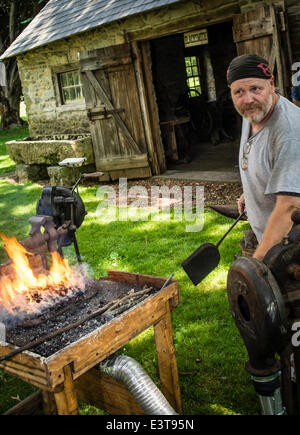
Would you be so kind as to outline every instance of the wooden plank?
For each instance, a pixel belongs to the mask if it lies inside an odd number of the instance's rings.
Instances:
[[[167,279],[163,277],[132,273],[115,270],[108,270],[108,279],[121,282],[123,281],[129,283],[133,285],[142,286],[140,287],[147,286],[157,288],[161,288],[165,283]],[[175,309],[180,302],[180,296],[178,284],[177,280],[172,279],[164,291],[168,289],[172,295],[171,297],[166,296],[166,300],[170,300],[170,306],[171,310]]]
[[[104,120],[100,120],[94,121],[95,128],[96,130],[95,135],[97,139],[96,144],[97,147],[100,147],[101,152],[96,156],[102,158],[112,156],[119,155],[121,147],[120,143],[120,139],[118,129],[114,118],[113,116]],[[93,72],[97,81],[102,84],[102,87],[110,101],[113,101],[112,96],[110,84],[110,78],[106,71],[102,70],[98,70]],[[97,101],[103,103],[103,102],[99,94],[97,94]],[[93,87],[91,83],[89,81],[89,86]],[[103,106],[107,109],[106,105]],[[97,168],[97,162],[96,165]]]
[[[93,122],[90,120],[89,122],[93,146],[94,155],[95,159],[95,164],[98,159],[102,158],[106,155],[105,152],[104,141],[101,128],[101,125],[98,125],[98,122]],[[99,100],[95,91],[94,90],[85,74],[81,74],[81,80],[84,92],[86,104],[88,110],[92,110],[94,107],[103,106]],[[96,164],[97,171],[99,169]]]
[[[26,351],[11,357],[11,358],[0,363],[0,369],[3,369],[5,372],[15,376],[39,388],[48,388],[48,377],[47,368],[44,363],[44,358],[39,355],[33,353],[28,351]],[[17,348],[17,346],[10,345],[6,344],[7,345],[0,345],[0,356],[7,354]]]
[[[96,407],[113,415],[140,415],[144,413],[141,407],[129,392],[123,383],[114,379],[108,375],[101,373],[99,369],[93,368],[88,371],[75,380],[75,386],[78,398],[80,400],[91,405]]]
[[[248,23],[256,23],[256,29],[261,25],[261,31],[259,37],[252,38],[248,33],[249,39],[245,38],[241,38],[241,40],[236,42],[237,50],[238,55],[249,53],[255,53],[264,58],[268,60],[270,56],[272,49],[272,35],[269,30],[270,30],[269,24],[265,24],[271,22],[270,11],[269,6],[257,8],[246,13],[238,14],[233,17],[233,35],[238,34],[240,29],[247,29]],[[266,32],[265,36],[263,33],[264,29]]]
[[[157,165],[153,162],[151,162],[152,167],[152,171],[154,175],[158,175],[166,169],[166,165],[165,154],[160,131],[158,107],[156,101],[154,84],[153,83],[152,70],[151,63],[152,61],[149,41],[141,43],[142,62],[145,88],[147,105],[149,115],[149,119],[151,128],[151,133],[153,137],[153,141],[155,145],[155,155],[157,158]]]
[[[32,394],[28,397],[17,404],[4,413],[3,415],[32,415],[36,413],[42,406],[42,390],[38,390],[38,391]]]
[[[110,86],[112,98],[110,99],[115,107],[124,107],[124,112],[120,114],[120,119],[121,117],[123,123],[127,128],[135,142],[138,143],[138,137],[134,133],[133,128],[133,124],[131,116],[130,109],[128,106],[128,95],[127,90],[126,75],[123,68],[117,71],[107,70],[106,71],[107,76],[108,74]],[[111,154],[117,156],[115,155],[125,156],[129,154],[136,154],[131,151],[131,147],[126,137],[123,133],[122,129],[118,128],[116,130],[118,137],[119,149]],[[127,65],[126,70],[130,67]]]
[[[137,168],[129,168],[121,170],[111,170],[109,171],[110,177],[112,181],[117,180],[121,178],[135,179],[142,178],[147,178],[152,176],[151,170],[149,166],[145,167]]]
[[[125,282],[133,285],[142,286],[146,285],[147,286],[154,286],[155,288],[159,288],[163,286],[167,279],[168,278],[157,276],[148,275],[142,274],[138,274],[130,272],[126,272],[117,270],[110,270],[110,268],[107,272],[109,280],[113,280],[119,282]],[[170,283],[178,284],[178,281],[172,279]]]
[[[143,167],[147,166],[148,162],[148,158],[147,154],[138,154],[136,155],[128,155],[120,157],[120,156],[113,157],[102,159],[97,159],[97,166],[101,170],[105,171],[110,170],[127,169],[132,167],[135,168]]]
[[[283,71],[281,55],[279,38],[278,31],[278,25],[277,18],[275,13],[274,6],[270,6],[272,24],[273,26],[273,42],[275,55],[276,59],[277,75],[278,84],[281,95],[285,95],[284,86]]]
[[[273,31],[271,20],[265,20],[263,19],[259,21],[254,21],[240,24],[234,31],[234,42],[236,43],[251,39],[253,39],[269,35],[272,35]]]
[[[146,144],[144,126],[142,118],[141,106],[137,87],[137,83],[133,65],[132,64],[118,69],[107,69],[106,73],[109,77],[110,87],[112,96],[111,100],[115,107],[120,107],[124,108],[124,112],[121,114],[121,118],[137,144],[139,145],[140,152],[146,153]],[[123,130],[119,128],[120,142],[121,146],[120,153],[121,155],[134,154],[130,146],[129,148],[126,136],[124,136]]]
[[[105,107],[97,97],[97,95],[93,87],[91,86],[89,81],[85,74],[81,74],[80,77],[82,85],[87,110],[91,110],[95,107],[96,107],[100,106]]]
[[[182,413],[182,408],[178,373],[175,350],[173,339],[173,332],[170,312],[169,301],[166,301],[166,314],[159,322],[154,325],[155,340],[156,344],[156,349],[158,360],[159,371],[162,388],[162,392],[172,407],[180,414]]]
[[[85,73],[90,81],[96,92],[97,92],[101,99],[108,109],[114,109],[114,107],[106,94],[106,93],[91,71],[86,71],[86,73]],[[122,132],[128,141],[130,145],[135,153],[139,153],[140,149],[122,120],[119,114],[114,112],[113,116],[118,126],[122,131]]]
[[[150,157],[151,166],[154,170],[155,175],[160,173],[156,152],[153,136],[151,128],[150,117],[148,105],[143,71],[142,67],[143,61],[140,49],[137,42],[135,40],[132,44],[133,51],[136,59],[134,63],[137,85],[141,107],[141,112],[144,126],[148,152]]]

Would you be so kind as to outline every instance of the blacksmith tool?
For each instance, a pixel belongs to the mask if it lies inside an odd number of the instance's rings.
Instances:
[[[73,187],[55,186],[47,186],[43,188],[36,207],[36,216],[52,216],[54,221],[54,226],[60,233],[57,250],[63,258],[62,247],[70,246],[73,243],[78,263],[80,266],[82,262],[75,233],[82,223],[87,213],[83,202],[78,192],[78,186],[83,178],[98,178],[105,174],[102,172],[96,172],[92,173],[81,173],[78,179],[75,183]],[[68,158],[60,162],[58,165],[73,168],[73,174],[75,180],[75,168],[82,166],[86,159],[87,158]],[[45,228],[48,232],[54,228]],[[77,188],[77,194],[75,191]]]
[[[244,217],[246,213],[242,212],[237,218],[226,233],[222,237],[218,242],[216,246],[210,243],[206,243],[202,245],[195,251],[185,260],[181,264],[183,268],[193,283],[195,285],[199,284],[219,263],[220,259],[220,254],[218,248],[223,240],[239,221]]]
[[[166,281],[160,289],[161,290],[165,288],[169,284],[172,279],[174,275],[174,273],[171,274],[171,275]]]
[[[228,217],[233,219],[237,219],[240,213],[239,214],[238,208],[237,206],[229,205],[210,205],[209,208],[226,217]],[[244,215],[244,216],[242,220],[247,220],[247,215]]]
[[[249,358],[245,366],[247,373],[251,375],[252,384],[258,395],[263,415],[300,415],[300,343],[299,339],[300,311],[300,211],[296,210],[291,217],[294,225],[288,234],[283,237],[281,241],[269,250],[261,261],[249,256],[238,256],[230,267],[227,278],[227,291],[229,306],[235,323],[244,342]]]

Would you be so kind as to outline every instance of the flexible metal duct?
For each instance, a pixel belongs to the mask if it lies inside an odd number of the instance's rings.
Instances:
[[[164,396],[151,379],[139,363],[130,357],[122,355],[114,355],[101,362],[99,366],[101,371],[109,375],[115,379],[123,382],[129,391],[142,408],[146,415],[177,415]]]

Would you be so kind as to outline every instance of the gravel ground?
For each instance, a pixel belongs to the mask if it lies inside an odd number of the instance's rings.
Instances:
[[[133,180],[128,180],[127,189],[129,189],[134,186],[142,186],[146,188],[149,198],[151,193],[151,188],[154,186],[166,186],[170,189],[175,186],[178,186],[184,193],[184,186],[192,186],[193,198],[195,200],[196,186],[203,186],[204,190],[204,205],[230,205],[228,204],[236,205],[237,199],[242,193],[242,188],[241,183],[228,183],[206,182],[200,182],[172,179],[162,179],[153,177],[149,179]],[[120,205],[122,202],[122,195],[120,195],[118,182],[108,184],[116,190]],[[130,198],[128,198],[128,205],[130,202]]]
[[[144,187],[147,191],[148,197],[149,199],[151,194],[151,189],[154,185],[160,187],[165,186],[170,189],[175,186],[178,186],[184,193],[183,186],[192,186],[193,199],[195,199],[196,186],[203,186],[204,190],[204,205],[236,205],[237,198],[241,195],[242,191],[241,183],[235,182],[230,183],[228,182],[199,182],[187,180],[169,179],[162,179],[153,177],[148,179],[128,180],[127,183],[128,192],[131,187],[138,186]],[[108,185],[114,188],[116,193],[117,204],[122,205],[124,197],[119,191],[119,181],[108,183],[103,183],[103,186]],[[12,184],[16,184],[18,183],[16,175],[14,172],[0,176],[0,178],[5,179]],[[48,180],[41,180],[36,184],[40,184],[43,187],[50,184]],[[91,186],[95,186],[96,183],[86,180],[83,185]],[[137,199],[137,197],[130,198],[127,191],[127,204]],[[172,207],[172,202],[167,205]]]

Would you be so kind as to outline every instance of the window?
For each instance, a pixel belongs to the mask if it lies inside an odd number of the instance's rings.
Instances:
[[[201,91],[200,76],[200,69],[198,57],[194,56],[189,56],[191,57],[185,57],[186,72],[187,78],[187,84],[190,92],[189,93],[190,97],[195,97],[202,93]]]
[[[79,100],[83,99],[82,86],[80,80],[79,70],[72,70],[68,71],[59,73],[58,78],[62,104],[64,104],[75,101],[75,100]]]

